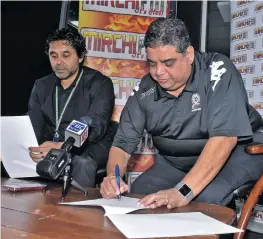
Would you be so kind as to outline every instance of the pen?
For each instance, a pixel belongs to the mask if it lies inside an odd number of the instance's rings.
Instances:
[[[119,189],[120,191],[120,176],[118,163],[115,167],[115,171],[116,181]],[[119,195],[121,194],[117,195],[117,199],[120,200],[121,200],[121,195]]]

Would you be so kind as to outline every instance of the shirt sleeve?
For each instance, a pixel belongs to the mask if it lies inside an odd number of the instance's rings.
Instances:
[[[230,59],[225,56],[218,54],[214,58],[210,66],[211,75],[208,89],[207,110],[207,114],[206,116],[207,120],[209,137],[218,136],[237,136],[239,141],[253,137],[252,136],[252,131],[249,119],[248,110],[248,99],[241,75],[240,74]]]
[[[39,97],[39,81],[36,81],[32,90],[29,101],[28,106],[28,110],[27,114],[29,115],[35,134],[39,144],[43,142],[43,134],[44,120],[41,109],[41,105]]]
[[[94,87],[91,99],[91,104],[89,109],[88,114],[92,119],[91,127],[88,139],[88,142],[90,142],[94,143],[99,141],[99,140],[103,138],[111,121],[111,118],[114,106],[114,102],[115,98],[113,85],[111,79],[103,75],[103,79],[96,78],[95,81],[100,82],[104,82],[99,84],[94,84]]]
[[[118,129],[114,139],[113,146],[120,148],[126,152],[126,153],[131,154],[135,151],[143,135],[143,134],[145,127],[145,115],[138,100],[138,92],[132,92],[135,94],[128,98],[128,100],[122,112],[120,120]]]

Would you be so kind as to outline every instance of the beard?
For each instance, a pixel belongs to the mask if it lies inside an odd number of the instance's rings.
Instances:
[[[72,71],[65,69],[56,69],[54,72],[57,77],[61,80],[66,80],[68,79],[75,74],[78,69],[77,69],[74,71],[70,70]]]

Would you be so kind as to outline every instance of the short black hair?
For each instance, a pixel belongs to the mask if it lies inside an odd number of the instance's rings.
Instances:
[[[186,26],[183,21],[175,17],[169,17],[167,18],[158,18],[150,24],[150,25],[146,33],[144,40],[144,44],[145,48],[150,47],[152,48],[160,46],[166,46],[168,45],[176,47],[178,53],[185,53],[186,49],[191,45],[191,42],[187,27]]]
[[[87,52],[86,47],[85,40],[83,36],[77,31],[74,31],[70,29],[64,28],[60,29],[58,29],[54,32],[49,35],[46,41],[45,48],[45,53],[48,54],[50,45],[51,42],[63,40],[67,41],[71,47],[75,49],[77,54],[79,58],[84,58]]]

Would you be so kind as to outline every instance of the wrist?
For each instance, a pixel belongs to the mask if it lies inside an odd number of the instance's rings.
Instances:
[[[178,183],[174,188],[180,193],[183,198],[190,202],[195,197],[191,188],[186,184],[182,181]]]

